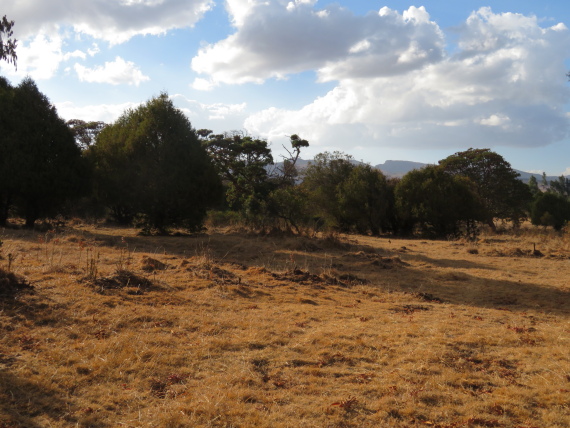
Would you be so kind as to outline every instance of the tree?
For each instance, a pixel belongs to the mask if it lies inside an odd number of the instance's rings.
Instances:
[[[88,169],[79,149],[76,145],[72,134],[46,96],[39,91],[34,81],[27,77],[14,89],[4,83],[2,102],[3,109],[9,105],[10,113],[7,119],[4,113],[0,114],[4,125],[1,142],[0,155],[2,161],[0,191],[2,202],[2,209],[0,215],[0,223],[6,223],[9,206],[15,206],[25,218],[27,227],[32,227],[37,219],[43,216],[52,215],[68,199],[78,197],[87,190]]]
[[[456,153],[438,162],[441,167],[447,172],[453,175],[459,175],[467,177],[475,183],[477,192],[484,207],[485,221],[491,228],[495,229],[494,219],[509,220],[513,221],[516,226],[526,216],[527,208],[532,198],[529,188],[519,179],[519,175],[502,156],[488,149],[472,149]]]
[[[230,207],[241,212],[250,220],[264,211],[264,206],[267,196],[272,189],[272,185],[268,180],[267,166],[273,164],[273,157],[266,141],[236,132],[216,135],[212,135],[210,130],[199,130],[203,138],[202,143],[212,160],[226,187],[226,200]]]
[[[13,38],[13,31],[14,21],[8,21],[7,16],[6,18],[5,14],[0,22],[0,60],[5,60],[9,63],[12,63],[16,68],[17,64],[17,53],[16,55],[17,40]]]
[[[535,225],[551,226],[556,230],[560,230],[570,218],[570,203],[567,198],[559,194],[547,192],[536,196],[532,204],[531,211],[531,222]]]
[[[287,157],[283,156],[283,166],[277,168],[277,173],[270,177],[270,180],[274,186],[268,198],[268,208],[269,214],[284,221],[289,230],[293,230],[298,234],[302,233],[301,227],[307,225],[310,221],[310,216],[308,206],[308,199],[305,190],[297,182],[299,173],[296,166],[298,160],[302,149],[309,146],[309,141],[300,138],[296,133],[290,136],[291,151],[284,146],[289,156]]]
[[[320,217],[324,220],[327,227],[347,231],[350,226],[350,221],[345,217],[341,207],[339,206],[338,195],[340,188],[349,176],[354,167],[351,156],[340,152],[325,152],[317,155],[305,170],[304,175],[303,186],[307,193],[313,216]]]
[[[290,135],[291,150],[284,146],[283,147],[287,152],[289,156],[287,157],[283,157],[283,166],[279,170],[279,175],[282,181],[290,185],[294,185],[298,175],[298,171],[296,167],[296,164],[299,159],[302,147],[303,148],[309,147],[309,142],[306,140],[301,138],[296,134]]]
[[[533,197],[540,193],[541,192],[538,186],[538,182],[535,176],[533,175],[530,176],[528,184],[529,188],[529,189]]]
[[[308,206],[312,211],[312,216],[324,220],[325,226],[345,232],[354,231],[364,234],[368,233],[377,234],[389,227],[389,222],[390,197],[386,179],[382,172],[366,164],[355,164],[351,156],[340,152],[329,153],[325,152],[316,156],[305,171],[302,186],[308,197]]]
[[[395,193],[397,211],[401,229],[405,231],[412,231],[417,226],[424,234],[436,237],[441,237],[458,234],[462,225],[482,220],[482,205],[476,191],[476,187],[470,179],[464,176],[447,174],[443,167],[431,165],[418,170],[413,170],[406,174],[396,186]]]
[[[14,192],[16,183],[11,179],[11,161],[13,157],[12,151],[14,150],[14,124],[13,107],[14,89],[7,79],[0,76],[0,128],[3,132],[0,132],[0,226],[5,226],[9,215],[9,210],[13,203]]]
[[[570,196],[570,179],[563,176],[565,175],[561,175],[556,181],[550,181],[550,186],[549,190],[555,193],[566,197]]]
[[[103,121],[91,121],[87,122],[79,119],[71,119],[66,122],[75,137],[76,143],[82,150],[85,150],[94,144],[98,135],[106,125]]]
[[[366,164],[361,164],[354,167],[343,183],[339,186],[337,196],[340,210],[343,221],[355,227],[357,232],[363,234],[370,232],[374,235],[378,235],[382,229],[386,227],[389,205],[389,199],[386,179],[382,172]]]
[[[95,145],[88,150],[96,169],[96,190],[98,195],[122,221],[133,215],[140,215],[145,230],[155,229],[161,232],[170,226],[180,226],[192,230],[200,228],[207,209],[216,204],[221,193],[221,185],[213,165],[199,142],[196,134],[187,118],[180,110],[176,109],[166,92],[135,109],[129,109],[113,124],[104,128],[98,136]]]

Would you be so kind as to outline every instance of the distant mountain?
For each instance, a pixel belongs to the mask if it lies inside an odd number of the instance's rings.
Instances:
[[[381,164],[376,165],[373,167],[380,170],[388,177],[395,177],[400,178],[410,171],[416,169],[423,168],[429,164],[411,161],[395,160],[388,160]],[[542,178],[542,174],[531,173],[515,169],[516,172],[520,174],[520,179],[527,184],[532,174],[540,182]],[[298,169],[302,171],[310,164],[311,160],[298,159],[297,164]],[[547,180],[550,181],[558,180],[558,176],[546,176]],[[357,164],[362,163],[353,159],[352,163]],[[279,167],[283,163],[277,163]]]
[[[398,177],[400,178],[408,172],[412,170],[421,168],[427,165],[423,163],[408,161],[397,161],[389,160],[382,164],[375,165],[375,168],[380,169],[386,176],[393,177]],[[531,173],[515,169],[515,171],[520,174],[521,181],[528,183],[530,177],[534,175],[536,179],[540,182],[542,178],[542,174]],[[558,176],[546,176],[548,181],[558,180]]]
[[[386,176],[391,177],[396,177],[400,178],[410,171],[415,169],[419,169],[424,167],[428,164],[422,163],[409,161],[395,160],[387,160],[385,163],[376,165],[374,167],[382,171]]]

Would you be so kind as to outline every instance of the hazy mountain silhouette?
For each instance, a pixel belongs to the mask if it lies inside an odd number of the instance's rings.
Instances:
[[[407,173],[412,170],[421,168],[427,165],[426,163],[417,162],[400,160],[388,160],[381,164],[374,165],[374,167],[380,170],[388,177],[394,177],[401,178]],[[540,184],[542,178],[542,174],[531,173],[515,169],[516,172],[520,174],[520,179],[526,183],[533,174]],[[300,171],[304,169],[310,164],[311,160],[298,159],[297,166]],[[558,176],[547,176],[548,182],[558,180]],[[353,160],[352,163],[356,164],[363,163],[359,161]],[[283,165],[280,161],[276,166]]]

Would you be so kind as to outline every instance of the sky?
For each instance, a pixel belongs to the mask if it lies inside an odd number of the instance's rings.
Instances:
[[[115,121],[124,111],[166,91],[196,129],[208,128],[217,133],[240,131],[268,140],[278,160],[293,133],[309,141],[311,146],[300,155],[306,160],[323,151],[342,151],[374,166],[391,159],[431,163],[468,148],[489,148],[501,154],[515,169],[551,175],[570,174],[570,84],[566,75],[570,68],[570,3],[566,0],[426,0],[422,2],[362,0],[147,0],[0,0],[0,14],[15,22],[14,35],[18,42],[17,70],[5,61],[0,62],[0,74],[16,84],[29,75],[65,119]]]

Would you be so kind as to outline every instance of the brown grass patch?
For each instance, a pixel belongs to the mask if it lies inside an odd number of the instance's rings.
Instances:
[[[75,224],[71,230],[50,236],[14,230],[3,232],[4,250],[16,255],[7,274],[8,260],[0,260],[0,278],[24,277],[34,285],[34,292],[0,301],[0,427],[117,427],[294,427],[570,427],[570,273],[568,236],[530,233],[485,236],[477,245],[478,255],[467,253],[472,243],[389,239],[368,237],[330,237],[326,239],[210,233],[201,236],[141,237],[133,230]],[[515,254],[512,249],[530,249],[534,246],[547,257]]]

